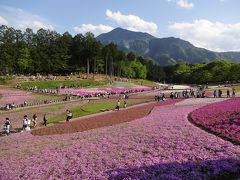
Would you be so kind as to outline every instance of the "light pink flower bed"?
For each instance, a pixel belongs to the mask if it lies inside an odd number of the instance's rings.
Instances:
[[[26,101],[32,97],[32,96],[31,92],[21,91],[23,90],[17,90],[13,89],[5,88],[4,89],[0,88],[0,93],[2,97],[0,99],[0,106],[4,106],[9,103],[13,103],[14,101],[15,105],[17,105],[21,104],[25,101]]]
[[[79,133],[61,135],[45,136],[33,136],[27,133],[14,134],[8,137],[0,138],[0,179],[125,179],[199,179],[228,178],[231,176],[239,177],[240,167],[240,147],[232,144],[202,130],[189,123],[186,116],[193,110],[203,105],[181,106],[167,105],[169,106],[156,107],[149,116],[127,123]]]
[[[95,95],[101,93],[113,93],[117,94],[131,91],[135,92],[136,91],[144,91],[151,90],[151,88],[149,87],[135,87],[131,88],[90,88],[86,89],[82,88],[70,88],[60,89],[59,94],[63,94],[80,95],[82,96],[87,95]]]

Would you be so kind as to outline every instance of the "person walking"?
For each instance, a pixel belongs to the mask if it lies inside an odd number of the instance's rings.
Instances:
[[[126,100],[124,100],[124,108],[128,107],[127,106]]]
[[[232,91],[232,97],[235,97],[235,88],[233,88]]]
[[[27,115],[24,115],[23,124],[23,130],[25,131],[27,127],[28,122]]]
[[[35,113],[32,118],[33,126],[35,129],[37,122],[37,115]]]
[[[230,98],[230,92],[228,88],[227,91],[227,98]]]
[[[66,115],[66,122],[70,122],[68,121],[72,119],[72,112],[70,110],[66,110],[67,114]]]
[[[219,98],[223,97],[222,96],[222,90],[220,88],[218,91]]]
[[[120,109],[120,100],[117,101],[116,109],[119,111]]]
[[[43,125],[46,126],[47,126],[47,121],[46,114],[44,114],[43,121]]]
[[[215,89],[213,94],[214,96],[214,98],[217,98],[217,91]]]
[[[163,93],[161,98],[163,102],[164,100],[165,102],[165,94]]]
[[[6,121],[4,125],[4,129],[7,136],[10,135],[10,131],[11,125],[9,118],[6,118]]]
[[[27,126],[25,130],[28,131],[32,130],[31,129],[30,125],[31,127],[31,121],[28,117],[27,119]]]

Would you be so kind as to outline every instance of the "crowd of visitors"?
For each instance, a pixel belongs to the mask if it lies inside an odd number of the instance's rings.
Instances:
[[[165,99],[165,93],[162,93],[158,95],[155,95],[155,101],[160,102],[160,100],[163,101],[165,101],[166,97]]]
[[[68,87],[66,86],[58,87],[55,89],[41,89],[36,86],[30,87],[26,90],[33,91],[46,94],[63,94],[67,96],[67,97],[72,96],[76,96],[82,99],[87,98],[97,97],[104,98],[111,96],[109,95],[123,94],[134,93],[146,91],[147,90],[141,89],[136,89],[122,90],[124,91],[118,90],[119,91],[112,90],[108,90],[105,92],[81,92],[77,93],[73,91],[75,90],[67,89],[68,88],[76,88],[77,91],[78,89],[79,88],[73,85]],[[65,89],[66,88],[65,92],[60,92],[61,89]],[[104,89],[103,91],[105,91]]]
[[[172,92],[170,93],[170,97],[171,99],[186,98],[205,98],[206,96],[206,92],[203,90],[198,90],[194,91],[194,89],[185,89],[187,90]]]
[[[222,98],[223,97],[223,93],[221,89],[217,89],[219,90],[214,90],[213,94],[214,98],[218,98],[216,97]],[[235,89],[234,87],[232,90],[232,92],[231,94],[229,89],[227,89],[226,93],[226,97],[229,98],[230,98],[232,93],[232,97],[235,97],[236,94]]]
[[[0,108],[0,110],[4,110],[8,111],[18,107],[25,107],[29,104],[25,101],[21,104],[17,105],[13,102],[14,103],[8,103],[4,106]]]
[[[100,93],[94,94],[87,94],[83,96],[79,96],[82,98],[95,97],[109,98],[110,95],[114,95],[119,94],[119,96],[117,100],[115,109],[113,110],[117,110],[119,111],[121,107],[121,100],[123,100],[123,104],[122,107],[125,108],[127,107],[127,101],[129,98],[129,93],[140,92],[136,90],[133,90],[135,91],[130,90],[129,91],[119,92]],[[206,96],[205,88],[200,87],[202,88],[194,89],[188,89],[181,91],[170,92],[169,98],[171,99],[186,98],[205,98]],[[28,118],[28,115],[24,115],[23,120],[22,131],[29,131],[37,126],[37,119],[38,119],[36,114],[37,113],[33,114],[32,118]],[[224,93],[222,89],[218,89],[213,91],[213,97],[216,98],[220,98],[225,97],[229,98],[231,97],[235,97],[236,93],[236,91],[234,87],[232,90],[228,89]],[[3,126],[4,131],[6,135],[10,135],[11,129],[11,123],[8,117],[7,117]],[[165,93],[159,93],[161,94],[155,96],[155,101],[160,102],[160,101],[164,101],[166,98]],[[67,109],[66,112],[66,122],[70,122],[70,121],[73,117],[73,112],[72,114],[71,110]],[[6,109],[9,110],[14,109],[16,106],[14,102],[10,104],[6,104]],[[44,113],[42,125],[47,126],[48,119]],[[46,93],[58,93],[58,90],[54,91],[45,89],[46,90],[41,90],[41,92]],[[66,101],[71,100],[71,96],[67,94],[64,100]],[[23,105],[23,106],[27,106],[29,104],[25,101],[24,100]],[[34,90],[38,90],[38,88],[34,86]],[[142,92],[143,90],[139,91]]]

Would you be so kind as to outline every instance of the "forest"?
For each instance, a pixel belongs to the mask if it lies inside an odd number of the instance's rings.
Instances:
[[[84,34],[77,34],[74,36],[67,32],[61,34],[55,31],[40,29],[36,32],[28,28],[24,31],[18,30],[11,27],[4,26],[0,26],[0,75],[13,74],[22,75],[30,75],[38,73],[59,75],[73,73],[80,73],[94,74],[99,73],[111,76],[115,76],[131,78],[138,78],[164,82],[179,83],[195,83],[199,84],[212,83],[239,82],[240,78],[240,63],[230,63],[226,60],[221,59],[205,64],[179,64],[172,66],[161,66],[155,63],[150,59],[137,55],[132,52],[128,52],[128,53],[118,50],[117,45],[112,43],[108,44],[103,44],[98,41],[91,32]]]

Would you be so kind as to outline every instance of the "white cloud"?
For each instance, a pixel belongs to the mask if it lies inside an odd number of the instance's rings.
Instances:
[[[52,23],[51,23],[47,20],[44,18],[34,14],[28,12],[22,9],[18,8],[14,8],[6,6],[0,6],[0,15],[4,15],[4,17],[6,17],[8,21],[8,25],[13,27],[18,28],[22,30],[25,30],[26,28],[30,28],[36,31],[41,28],[53,30],[54,29]]]
[[[179,6],[179,7],[188,9],[193,8],[194,4],[192,2],[188,2],[188,0],[177,0],[176,4]]]
[[[7,20],[0,16],[0,25],[8,25],[9,24]]]
[[[102,33],[105,33],[110,31],[114,29],[113,27],[105,25],[100,24],[100,25],[84,24],[83,24],[78,27],[74,27],[74,30],[75,32],[85,34],[87,32],[91,32],[96,36]]]
[[[107,18],[111,20],[119,26],[120,26],[129,30],[135,31],[146,32],[152,34],[157,34],[158,27],[157,24],[153,23],[154,22],[149,22],[145,21],[139,17],[135,15],[125,15],[118,11],[117,12],[113,12],[107,8],[106,13]]]
[[[169,2],[175,2],[176,4],[177,5],[182,8],[189,9],[193,8],[194,7],[194,3],[190,2],[187,0],[166,0]]]
[[[199,20],[194,20],[193,22],[173,23],[169,25],[169,29],[173,31],[179,37],[189,41],[195,45],[201,47],[216,51],[240,51],[240,23],[232,24],[226,24],[219,22],[212,22],[208,20],[201,19]]]

